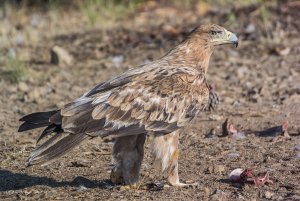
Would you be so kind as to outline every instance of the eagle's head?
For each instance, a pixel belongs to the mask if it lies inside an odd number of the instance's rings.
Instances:
[[[205,41],[207,45],[211,46],[215,46],[225,44],[234,44],[237,48],[238,44],[238,39],[236,35],[236,34],[233,33],[218,25],[214,24],[210,24],[208,25],[204,25],[200,26],[193,31],[189,37],[200,38]]]
[[[224,44],[234,44],[237,48],[238,44],[238,40],[237,35],[233,33],[218,25],[212,24],[207,25],[203,25],[198,27],[191,32],[184,41],[177,46],[173,49],[166,55],[165,59],[167,59],[169,64],[172,64],[172,66],[187,66],[195,68],[206,73],[208,68],[210,58],[216,46]]]

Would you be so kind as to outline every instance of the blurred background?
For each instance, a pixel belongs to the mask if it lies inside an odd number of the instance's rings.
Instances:
[[[109,145],[96,141],[83,145],[77,155],[69,155],[64,158],[65,163],[54,163],[46,170],[39,167],[25,169],[24,164],[29,153],[35,146],[36,131],[20,135],[16,132],[19,124],[18,119],[22,116],[32,112],[50,110],[62,106],[80,95],[97,84],[140,64],[159,58],[182,40],[192,30],[201,24],[216,23],[238,34],[240,42],[238,49],[231,46],[217,47],[211,59],[207,80],[214,86],[221,99],[220,107],[216,113],[206,113],[190,128],[185,131],[182,144],[184,160],[180,164],[183,177],[193,180],[198,177],[201,182],[200,191],[194,189],[186,190],[187,194],[177,194],[178,198],[185,199],[185,196],[199,196],[190,198],[203,200],[202,195],[221,197],[217,193],[221,187],[229,200],[243,196],[248,200],[253,198],[260,199],[265,196],[275,199],[300,199],[292,196],[299,194],[299,181],[292,171],[299,176],[300,90],[300,0],[159,0],[153,1],[145,0],[0,0],[0,147],[0,167],[13,172],[21,172],[27,175],[44,175],[55,179],[72,180],[77,175],[86,174],[87,178],[98,180],[108,178],[107,171],[99,173],[99,169],[110,163],[110,157],[100,151]],[[227,176],[227,170],[233,167],[242,167],[246,165],[274,169],[273,175],[287,187],[275,185],[269,188],[270,193],[266,195],[262,190],[256,194],[256,189],[249,188],[242,192],[237,188],[223,187],[227,185],[221,182],[214,182],[209,178],[214,176],[214,181],[219,181]],[[73,190],[68,188],[58,192],[54,187],[62,188],[63,184],[39,178],[23,177],[0,172],[1,185],[0,192],[4,189],[3,198],[26,198],[28,190],[33,198],[42,200],[41,194],[35,192],[37,184],[46,185],[50,182],[52,187],[43,186],[36,189],[51,191],[55,193],[42,196],[52,199],[59,195],[65,199],[70,195],[65,193]],[[222,133],[222,124],[229,116],[240,129],[254,131],[263,130],[281,124],[287,120],[289,124],[289,134],[295,138],[271,140],[266,138],[249,137],[242,141],[234,141],[230,138],[219,138]],[[81,166],[72,165],[75,159],[85,158]],[[112,199],[109,191],[96,189],[93,193],[103,193]],[[79,181],[86,185],[97,186],[94,181]],[[231,150],[239,159],[226,156]],[[157,195],[147,192],[147,196],[157,199]],[[158,195],[162,199],[169,197],[163,193]],[[121,195],[117,192],[113,197],[118,199]],[[57,169],[67,172],[62,175]],[[215,173],[215,164],[219,164],[218,168]],[[77,185],[76,181],[67,185]],[[91,153],[101,152],[97,156]],[[286,165],[290,168],[280,168]],[[198,174],[193,174],[196,168]],[[208,134],[214,138],[207,138]],[[17,191],[18,185],[21,190]]]
[[[67,89],[71,87],[72,93],[80,93],[90,86],[139,64],[150,61],[159,57],[183,39],[192,29],[201,24],[214,23],[219,24],[238,34],[241,42],[240,48],[236,50],[218,51],[213,59],[212,66],[222,65],[227,68],[220,69],[213,67],[212,73],[220,71],[221,75],[235,66],[240,67],[225,75],[230,81],[239,82],[244,86],[244,98],[257,102],[261,98],[260,91],[268,93],[282,95],[274,85],[273,81],[259,80],[266,75],[260,71],[265,61],[267,66],[264,70],[268,73],[274,72],[274,65],[278,67],[279,73],[286,76],[289,71],[299,71],[299,62],[295,56],[299,51],[297,36],[300,28],[299,12],[300,6],[299,1],[264,0],[191,0],[181,1],[159,0],[155,1],[137,0],[49,0],[2,0],[0,4],[0,80],[1,86],[9,86],[3,90],[23,91],[21,100],[32,102],[44,102],[38,98],[54,91],[58,93],[63,88]],[[266,96],[277,103],[282,103],[285,97],[278,97]],[[255,81],[250,83],[246,82],[249,74],[255,73]],[[84,79],[83,83],[78,83],[78,79]],[[218,87],[220,79],[214,81]],[[11,100],[14,96],[4,97]],[[274,89],[267,90],[268,85]],[[253,80],[253,75],[248,78]],[[63,92],[63,96],[69,95]]]

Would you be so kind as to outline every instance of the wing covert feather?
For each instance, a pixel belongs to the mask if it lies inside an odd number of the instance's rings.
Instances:
[[[110,109],[98,110],[94,109],[93,114],[98,114],[92,117],[99,117],[99,113],[101,117],[106,117],[106,121],[120,121],[123,125],[127,124],[132,125],[138,124],[140,126],[145,126],[146,131],[152,131],[171,132],[183,126],[193,119],[197,114],[200,111],[204,109],[208,101],[208,96],[209,92],[204,81],[204,75],[192,69],[189,72],[186,68],[181,71],[174,69],[172,74],[166,75],[163,70],[159,73],[155,72],[147,74],[147,76],[142,79],[138,77],[131,82],[113,91],[105,103],[110,108],[119,108],[117,113],[116,109],[110,114]],[[102,108],[104,106],[98,106]],[[125,116],[127,118],[121,118]]]
[[[203,110],[208,102],[208,97],[209,91],[205,83],[205,79],[204,74],[193,69],[189,68],[173,68],[169,69],[157,68],[131,77],[129,82],[108,90],[100,91],[101,86],[97,89],[74,101],[74,104],[69,104],[60,111],[63,118],[63,127],[66,127],[69,132],[85,131],[85,133],[94,136],[106,136],[110,135],[117,136],[121,136],[144,133],[150,131],[164,133],[169,133],[184,126],[194,118],[199,111]],[[120,83],[117,80],[110,83]],[[84,119],[84,121],[79,121],[76,119]]]

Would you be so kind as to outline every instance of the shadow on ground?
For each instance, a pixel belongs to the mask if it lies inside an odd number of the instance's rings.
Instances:
[[[32,176],[25,173],[14,173],[7,170],[0,170],[0,192],[5,191],[13,190],[22,189],[29,187],[40,185],[48,186],[53,188],[62,187],[78,187],[83,186],[87,188],[95,188],[106,189],[112,186],[113,184],[108,180],[97,181],[95,180],[90,180],[86,178],[80,176],[75,178],[73,181],[57,181],[51,178],[47,177]]]

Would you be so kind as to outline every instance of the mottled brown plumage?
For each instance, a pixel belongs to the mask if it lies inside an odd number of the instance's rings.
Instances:
[[[197,28],[181,43],[161,58],[157,60],[130,70],[118,76],[100,84],[79,98],[61,108],[60,110],[41,113],[36,113],[26,116],[20,120],[25,122],[20,126],[19,131],[23,131],[39,127],[48,126],[40,136],[39,140],[52,133],[54,135],[33,151],[28,160],[29,164],[44,163],[64,154],[84,140],[97,137],[116,139],[113,149],[113,156],[115,164],[111,174],[112,181],[116,183],[132,184],[138,181],[140,167],[143,157],[145,139],[147,134],[154,136],[153,145],[153,153],[156,161],[160,161],[163,171],[167,176],[169,183],[173,185],[184,185],[179,182],[178,173],[178,147],[179,129],[187,125],[201,111],[211,106],[210,90],[205,79],[210,57],[216,45],[231,43],[237,44],[237,37],[219,25],[205,25]]]

